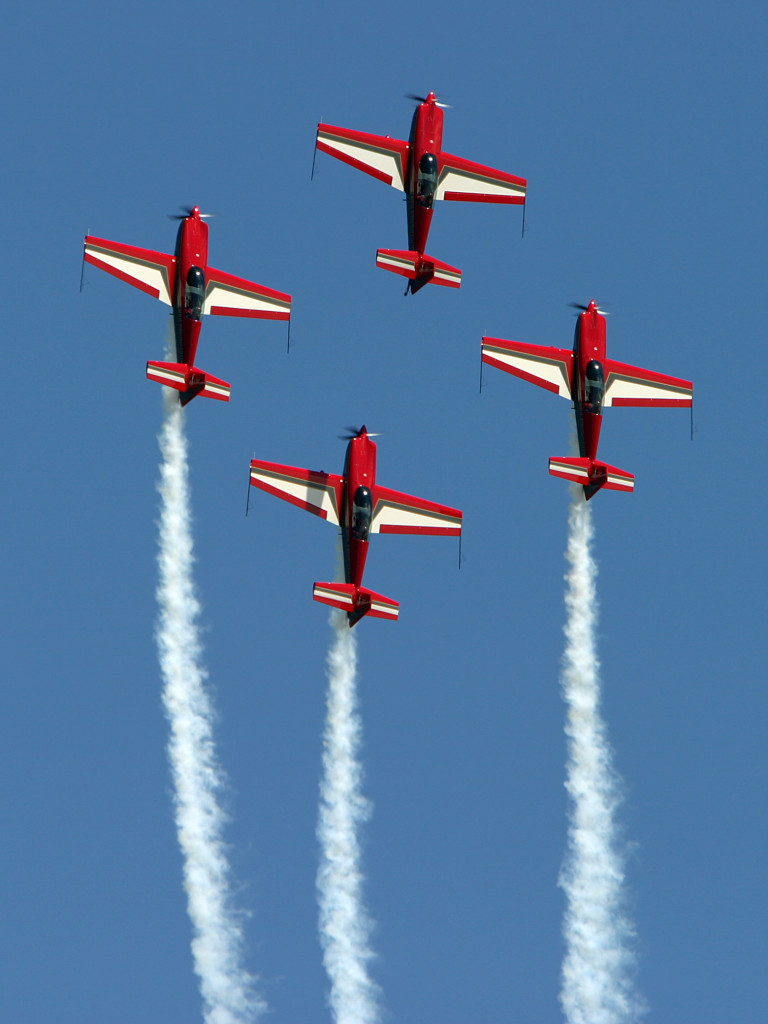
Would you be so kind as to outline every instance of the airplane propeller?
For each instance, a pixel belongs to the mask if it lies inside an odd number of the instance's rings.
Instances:
[[[567,304],[570,307],[578,310],[584,312],[588,310],[590,306],[575,302],[571,302]],[[605,317],[612,314],[603,308],[598,306],[596,311]]]
[[[405,94],[405,98],[410,99],[419,103],[423,103],[427,101],[427,97],[419,96],[415,94]],[[450,109],[452,105],[442,101],[441,99],[436,98],[436,105],[444,109]]]
[[[344,428],[347,432],[347,434],[338,436],[340,440],[348,441],[359,437],[365,429],[364,424],[362,427],[358,428],[352,426],[348,426]],[[367,437],[372,437],[381,436],[380,433],[374,433],[366,431]]]
[[[169,214],[168,217],[173,220],[184,220],[193,215],[193,207],[185,206],[180,206],[180,209],[184,212],[181,214]],[[200,213],[200,219],[209,219],[218,215],[214,213]]]

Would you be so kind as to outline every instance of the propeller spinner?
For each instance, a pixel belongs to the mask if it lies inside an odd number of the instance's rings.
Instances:
[[[568,303],[568,307],[584,312],[588,311],[590,308],[594,308],[599,313],[603,316],[611,315],[608,311],[603,308],[596,305],[594,301],[588,305],[585,305],[581,303],[573,302]]]
[[[198,210],[198,214],[201,219],[209,219],[217,215],[214,213],[200,213],[197,207],[180,206],[180,209],[184,212],[181,214],[169,214],[168,217],[173,220],[183,220],[193,216],[195,210]]]
[[[364,425],[359,428],[348,426],[344,428],[347,432],[345,435],[340,435],[338,436],[340,440],[349,441],[361,436],[364,432],[369,437],[381,436],[380,433],[373,433],[367,431]]]

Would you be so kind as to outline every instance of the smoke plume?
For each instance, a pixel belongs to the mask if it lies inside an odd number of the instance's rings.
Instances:
[[[194,968],[198,976],[207,1024],[242,1024],[253,1021],[267,1006],[254,992],[255,980],[242,967],[242,929],[237,912],[233,909],[230,888],[230,871],[222,834],[225,818],[219,802],[226,782],[217,760],[212,729],[213,709],[204,685],[208,674],[201,665],[202,655],[197,626],[198,608],[192,572],[194,557],[191,531],[186,442],[183,427],[183,414],[175,391],[164,389],[164,421],[159,440],[162,456],[158,488],[161,498],[157,596],[160,610],[156,636],[164,685],[163,699],[170,727],[168,753],[174,785],[175,820],[183,861],[184,885],[193,932],[192,948]]]
[[[633,987],[635,961],[632,946],[634,930],[624,911],[624,857],[620,850],[614,816],[619,800],[619,780],[612,766],[612,755],[600,709],[599,663],[596,648],[597,599],[596,594],[596,566],[591,553],[593,530],[590,509],[579,487],[574,489],[570,510],[567,558],[570,567],[566,577],[566,642],[561,683],[567,711],[568,760],[566,786],[570,799],[568,850],[559,882],[568,899],[563,927],[566,946],[560,999],[568,1024],[625,1024],[639,1020],[644,1008]]]
[[[356,675],[357,661],[355,631],[349,628],[346,615],[338,610],[331,615],[333,639],[328,658],[328,690],[319,817],[317,832],[321,850],[317,881],[319,904],[319,924],[324,963],[331,985],[329,1001],[336,1024],[375,1024],[379,1018],[377,999],[379,991],[367,972],[374,955],[369,946],[371,924],[363,904],[359,830],[370,815],[370,805],[362,794],[362,770],[359,758],[361,723],[357,712]]]

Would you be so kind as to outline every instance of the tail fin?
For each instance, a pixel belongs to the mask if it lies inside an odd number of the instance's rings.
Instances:
[[[403,251],[379,249],[377,253],[376,266],[408,278],[410,282],[409,290],[414,293],[428,283],[432,283],[449,287],[459,288],[461,283],[461,271],[424,254],[414,251]]]
[[[147,363],[146,375],[149,379],[173,388],[181,392],[180,398],[181,404],[185,405],[197,395],[223,401],[229,401],[231,388],[228,383],[202,371],[196,367],[181,363],[151,362]]]
[[[313,589],[313,598],[318,601],[340,609],[348,614],[350,628],[366,614],[396,621],[399,613],[399,603],[362,587],[356,589],[355,584],[316,582]]]
[[[632,492],[634,487],[634,476],[624,471],[601,462],[587,458],[552,457],[549,461],[549,472],[553,475],[583,485],[587,501],[601,488]]]

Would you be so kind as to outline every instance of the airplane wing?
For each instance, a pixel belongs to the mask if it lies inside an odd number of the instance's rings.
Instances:
[[[440,169],[437,189],[435,195],[437,199],[515,204],[524,204],[527,185],[527,180],[440,151],[438,158]]]
[[[208,266],[206,270],[206,292],[203,307],[203,313],[207,314],[283,320],[290,320],[291,296],[248,281],[215,269]]]
[[[606,384],[604,406],[646,406],[669,407],[688,407],[692,406],[693,386],[691,382],[606,359],[604,365]]]
[[[572,394],[571,383],[572,377],[573,351],[484,337],[482,337],[482,361],[557,394],[570,399]]]
[[[127,245],[86,235],[84,245],[84,257],[85,261],[111,274],[169,305],[174,304],[172,300],[176,262],[175,257],[163,253]]]
[[[427,501],[376,485],[373,489],[373,511],[371,527],[371,533],[388,533],[460,536],[463,512],[452,508]]]
[[[250,484],[275,495],[328,521],[335,525],[339,526],[343,484],[343,477],[259,460],[252,460],[250,466]]]
[[[406,191],[405,180],[408,158],[409,144],[404,141],[323,124],[318,124],[316,143],[317,149],[335,157],[401,191]]]

